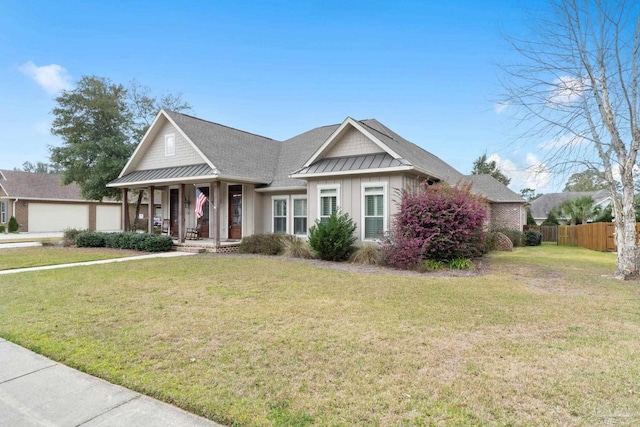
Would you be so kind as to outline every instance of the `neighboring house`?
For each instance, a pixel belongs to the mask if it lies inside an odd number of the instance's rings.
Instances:
[[[116,201],[106,202],[87,201],[81,197],[80,190],[76,184],[62,185],[61,174],[45,174],[8,170],[0,170],[0,224],[7,226],[10,217],[14,216],[19,224],[19,232],[60,232],[67,228],[85,229],[106,231],[121,230],[121,203]]]
[[[538,225],[542,224],[548,217],[551,211],[558,208],[563,202],[583,196],[588,196],[592,197],[594,201],[594,205],[604,209],[610,205],[611,199],[608,190],[597,190],[599,191],[579,192],[573,192],[553,193],[545,194],[530,202],[530,208],[532,216]],[[557,218],[560,223],[569,223],[571,218],[567,218],[559,214]]]
[[[171,225],[171,233],[183,242],[186,228],[196,227],[197,221],[194,211],[196,187],[208,197],[203,216],[199,221],[201,237],[210,238],[214,247],[219,247],[221,241],[236,240],[252,234],[273,232],[306,236],[310,226],[339,209],[356,220],[359,241],[377,240],[387,231],[393,214],[397,212],[401,190],[424,181],[431,183],[442,181],[452,184],[474,182],[474,191],[487,197],[491,223],[487,225],[520,229],[526,222],[525,200],[491,177],[463,175],[439,158],[406,140],[376,120],[355,120],[349,117],[340,124],[315,128],[285,141],[278,141],[189,116],[164,110],[159,113],[119,176],[108,185],[122,189],[126,198],[130,189],[146,189],[149,195],[162,190],[161,201],[151,201],[162,205],[163,216]]]

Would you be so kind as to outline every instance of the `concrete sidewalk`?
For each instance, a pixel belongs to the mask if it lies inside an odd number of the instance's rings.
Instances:
[[[0,426],[93,427],[99,426],[106,427],[134,426],[139,427],[175,426],[180,427],[222,427],[218,424],[175,407],[62,365],[17,345],[0,338]]]

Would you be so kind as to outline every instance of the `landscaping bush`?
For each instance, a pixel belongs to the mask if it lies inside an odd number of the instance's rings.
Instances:
[[[0,225],[0,233],[3,234],[5,233],[5,227],[4,225]]]
[[[356,229],[356,225],[347,213],[343,214],[339,212],[333,214],[324,222],[317,220],[315,224],[309,229],[309,244],[320,259],[330,261],[343,261],[349,258],[355,249],[354,244],[356,240],[354,233]]]
[[[76,239],[79,233],[87,232],[89,230],[83,229],[68,228],[63,231],[63,245],[66,246],[75,246],[76,244]]]
[[[418,267],[419,272],[425,272],[442,270],[443,269],[445,265],[442,261],[432,260],[424,260],[426,261],[422,261]]]
[[[541,245],[542,241],[542,235],[539,231],[531,229],[525,232],[525,242],[527,246],[537,246]]]
[[[378,244],[368,243],[364,243],[350,256],[350,261],[357,264],[368,265],[378,265],[383,262],[381,249]]]
[[[85,231],[77,234],[76,239],[76,245],[79,247],[105,247],[105,233],[90,231]]]
[[[269,255],[277,255],[281,253],[283,249],[283,242],[282,235],[276,234],[268,233],[266,234],[256,234],[244,237],[241,242],[238,248],[238,253]]]
[[[448,266],[449,264],[449,269],[456,270],[461,270],[474,269],[475,267],[471,260],[466,258],[457,258],[449,261]]]
[[[415,191],[403,191],[400,203],[400,210],[394,220],[389,234],[383,243],[384,255],[388,264],[394,268],[411,269],[418,267],[425,258],[446,262],[458,258],[470,258],[481,255],[484,251],[484,234],[483,229],[486,212],[481,198],[470,193],[470,186],[454,187],[443,184],[428,185],[424,183]]]
[[[105,233],[105,246],[111,248],[137,250],[147,252],[161,252],[171,250],[173,246],[173,242],[171,237],[158,235],[132,232],[120,232],[118,233]]]
[[[15,217],[13,216],[11,216],[9,221],[8,224],[8,232],[11,233],[18,233],[19,227],[19,225]]]
[[[313,258],[314,253],[306,241],[298,237],[290,235],[286,235],[282,237],[283,250],[282,248],[282,254],[287,257],[300,258],[306,258],[304,259]]]
[[[495,231],[500,232],[507,236],[511,241],[512,242],[514,247],[519,247],[523,246],[525,242],[524,235],[525,234],[520,231],[512,229],[497,229],[493,231]]]

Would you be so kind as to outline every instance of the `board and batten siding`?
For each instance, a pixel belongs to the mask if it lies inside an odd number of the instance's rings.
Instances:
[[[318,197],[318,186],[331,185],[340,185],[338,205],[342,213],[348,213],[357,225],[356,233],[359,241],[362,234],[361,224],[362,214],[362,184],[371,183],[386,183],[387,187],[386,207],[388,215],[387,220],[387,226],[389,226],[394,214],[397,212],[400,199],[400,191],[404,185],[404,177],[401,175],[364,175],[360,176],[342,177],[333,179],[311,180],[308,183],[308,224],[310,228],[313,225],[319,216]]]
[[[169,167],[185,166],[205,163],[205,161],[193,147],[171,123],[166,122],[157,133],[138,164],[135,170],[145,170]],[[171,134],[175,135],[175,155],[165,156],[165,137]]]

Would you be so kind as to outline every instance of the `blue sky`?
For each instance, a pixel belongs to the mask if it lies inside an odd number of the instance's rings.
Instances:
[[[194,107],[194,116],[273,138],[283,140],[315,127],[342,122],[347,115],[357,119],[376,118],[401,135],[448,162],[463,173],[470,173],[473,161],[484,152],[495,156],[505,173],[511,177],[513,191],[529,186],[546,193],[565,184],[549,174],[535,175],[527,169],[532,166],[545,168],[539,146],[545,142],[516,139],[512,121],[500,103],[499,65],[515,61],[501,34],[518,32],[526,17],[518,2],[493,0],[477,1],[242,1],[113,1],[105,2],[4,0],[0,16],[0,121],[4,135],[0,157],[0,169],[12,169],[26,162],[48,161],[50,146],[62,143],[49,133],[55,96],[85,75],[98,75],[126,85],[134,78],[157,94],[178,92]]]

